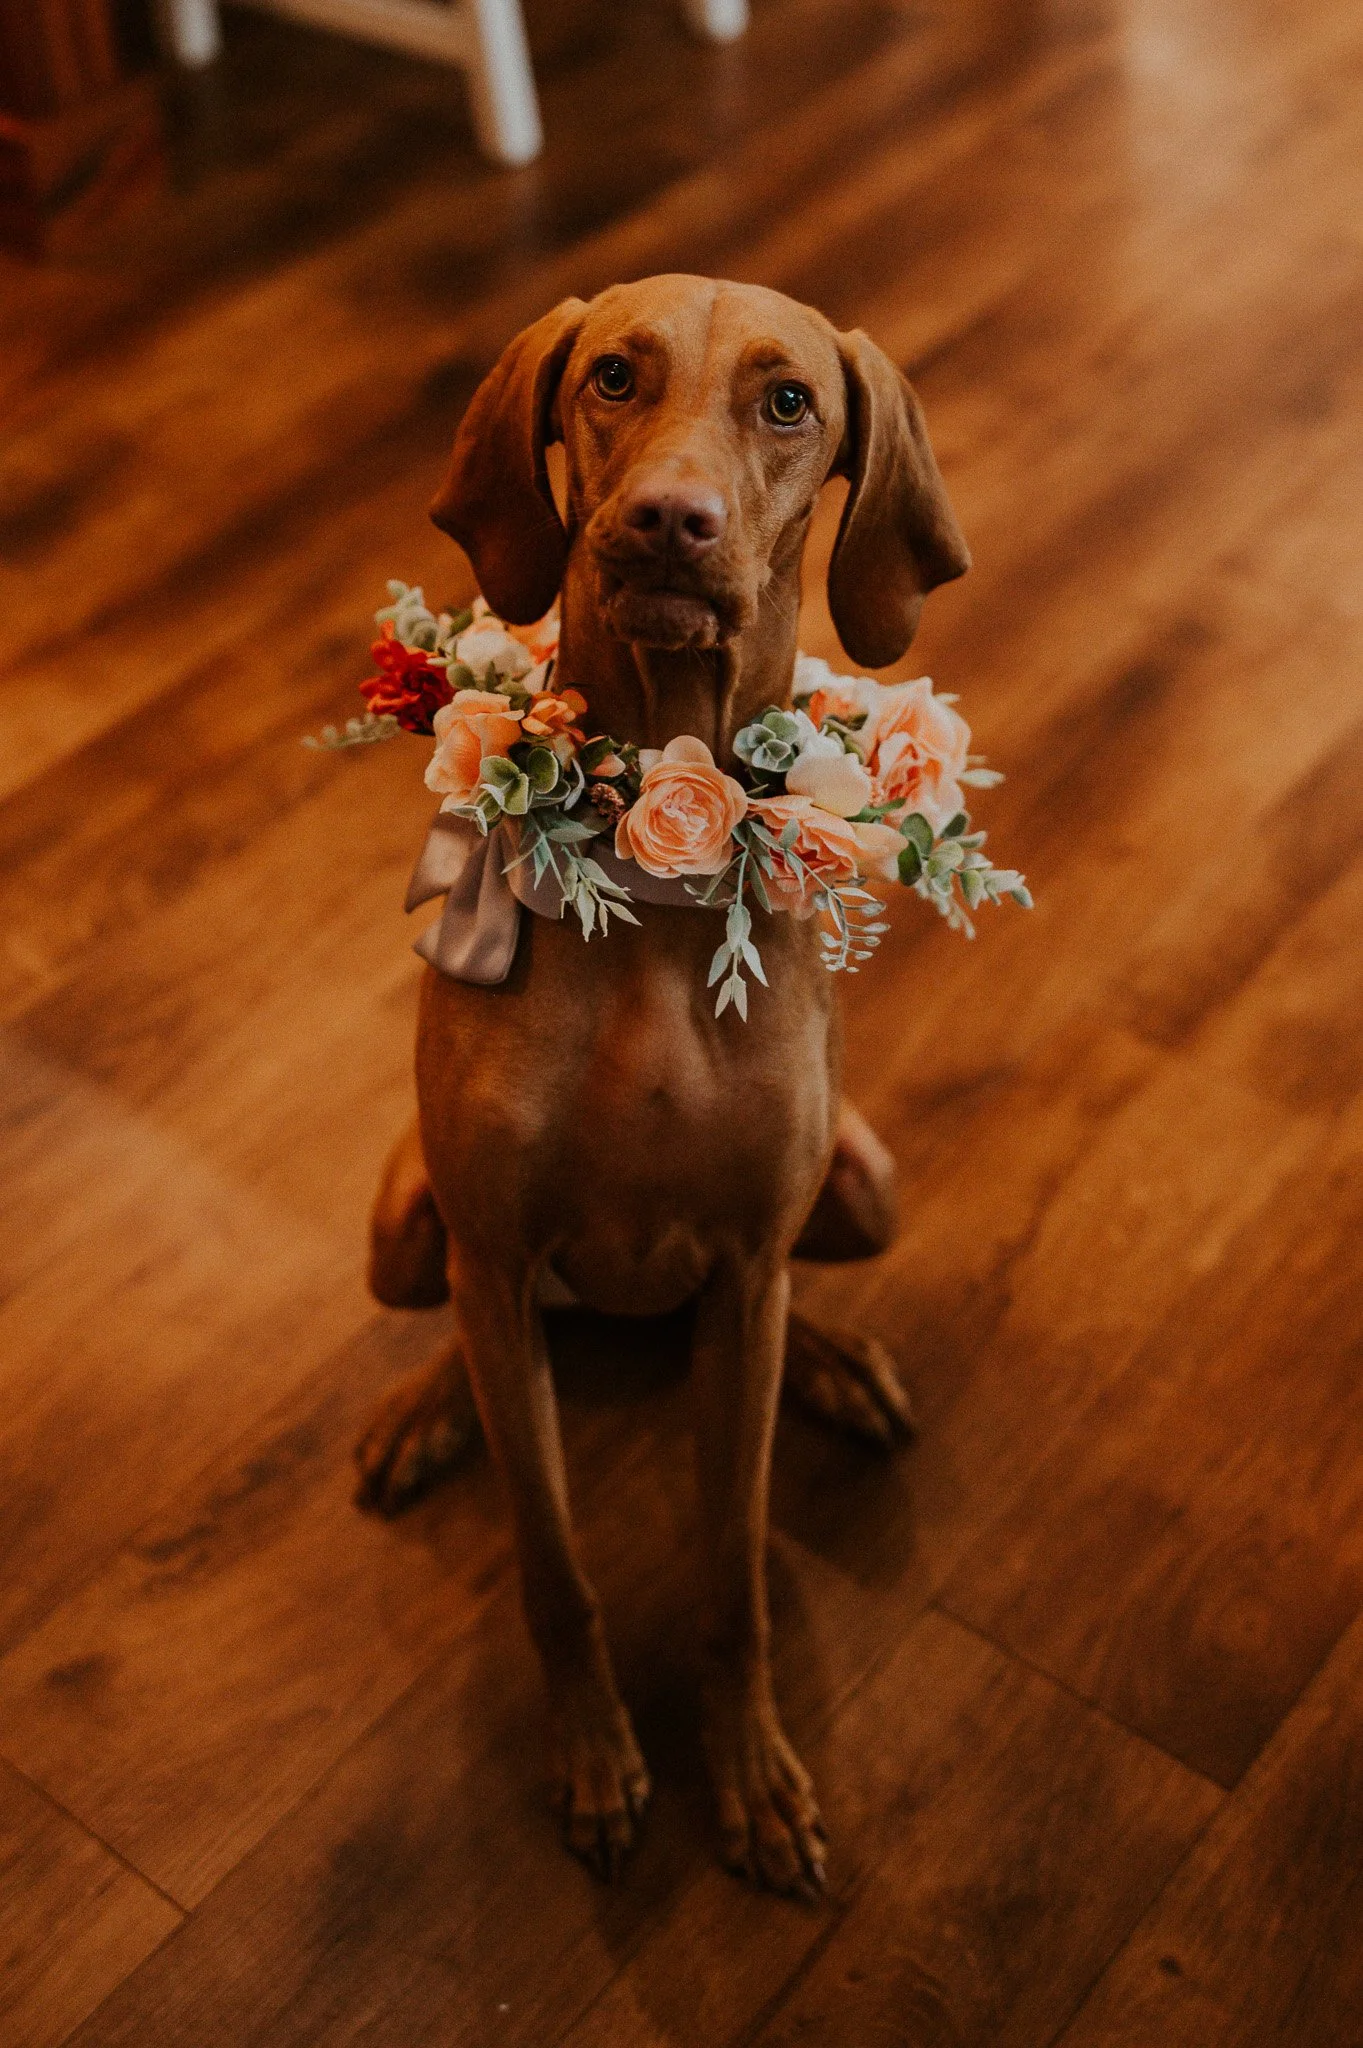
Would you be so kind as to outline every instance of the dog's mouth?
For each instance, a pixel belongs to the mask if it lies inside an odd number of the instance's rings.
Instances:
[[[642,589],[622,582],[613,592],[604,593],[603,615],[610,632],[625,641],[666,650],[707,649],[718,647],[726,636],[716,604],[701,595],[667,587]]]
[[[633,563],[627,567],[598,553],[596,563],[600,613],[610,633],[624,641],[664,650],[711,649],[726,645],[742,627],[742,606],[732,592],[703,588],[679,566],[658,567],[646,580]]]

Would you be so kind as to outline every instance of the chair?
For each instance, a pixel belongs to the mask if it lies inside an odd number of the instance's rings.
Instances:
[[[322,28],[406,51],[463,69],[467,77],[473,123],[479,148],[493,163],[523,165],[540,154],[542,129],[519,0],[457,0],[457,4],[442,4],[442,0],[251,0],[253,4]],[[221,49],[217,0],[157,0],[157,22],[165,53],[182,65],[197,68],[212,62]],[[742,34],[747,24],[747,0],[681,0],[683,14],[694,32],[712,41],[728,41]]]

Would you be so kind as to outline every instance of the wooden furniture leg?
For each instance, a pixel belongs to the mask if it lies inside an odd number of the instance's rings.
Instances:
[[[221,36],[217,0],[156,0],[156,21],[159,39],[167,55],[184,67],[193,69],[202,68],[215,60],[221,51]]]
[[[538,104],[519,0],[463,0],[459,6],[432,5],[430,0],[255,0],[259,6],[318,27],[455,65],[467,74],[473,124],[480,151],[492,161],[509,166],[525,164],[538,155],[543,144]],[[215,59],[221,46],[217,0],[158,0],[158,21],[163,49],[175,61],[194,68]]]
[[[748,0],[682,0],[682,12],[693,32],[707,40],[718,42],[734,40],[744,33],[748,24]]]

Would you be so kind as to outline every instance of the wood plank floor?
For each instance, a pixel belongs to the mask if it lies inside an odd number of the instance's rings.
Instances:
[[[534,7],[548,152],[516,175],[482,168],[444,74],[233,10],[222,68],[173,90],[174,190],[84,258],[39,271],[0,256],[0,1992],[5,2048],[386,2048],[940,2044],[961,2048],[1360,2048],[1363,2037],[1363,530],[1363,19],[1354,0],[758,0],[745,43],[706,51],[684,41],[669,3]],[[407,1112],[417,973],[398,906],[429,807],[411,745],[324,758],[298,738],[354,708],[371,610],[389,573],[462,597],[468,569],[424,516],[460,406],[508,336],[562,294],[665,268],[760,279],[870,330],[914,375],[977,568],[932,600],[910,665],[955,690],[1008,782],[987,801],[996,846],[1030,873],[1036,916],[998,915],[970,948],[909,901],[847,1000],[850,1088],[899,1155],[910,1195],[901,1241],[869,1267],[801,1275],[809,1308],[884,1334],[905,1360],[924,1434],[893,1462],[783,1420],[772,1510],[778,1692],[833,1829],[828,1903],[807,1909],[745,1892],[715,1866],[688,1648],[692,1518],[682,1328],[562,1324],[557,1346],[578,1515],[659,1797],[625,1885],[603,1891],[557,1848],[537,1791],[540,1709],[494,1476],[482,1461],[392,1527],[351,1509],[348,1449],[379,1390],[439,1342],[444,1317],[379,1312],[362,1288],[364,1214],[383,1153]],[[819,585],[834,507],[813,535],[803,644],[837,653]]]

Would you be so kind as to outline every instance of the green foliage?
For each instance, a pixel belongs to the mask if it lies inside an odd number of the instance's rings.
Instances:
[[[1033,900],[1020,872],[996,869],[983,852],[986,833],[971,833],[969,815],[962,812],[950,820],[940,835],[935,835],[928,820],[917,812],[903,819],[900,828],[906,842],[898,863],[899,880],[935,907],[951,927],[973,939],[976,932],[969,913],[985,901],[997,906],[1007,897],[1023,908],[1033,908]]]
[[[636,927],[639,921],[630,908],[630,891],[613,881],[595,860],[580,849],[599,835],[600,828],[572,819],[561,811],[546,809],[529,815],[519,827],[519,851],[510,868],[529,860],[536,883],[553,871],[563,898],[563,910],[571,910],[578,918],[586,941],[597,928],[605,935],[611,916]]]
[[[311,749],[335,751],[375,744],[398,737],[402,729],[395,715],[366,712],[363,716],[351,717],[342,730],[332,725],[325,726],[320,735],[305,735],[301,744]]]
[[[389,580],[387,587],[391,602],[374,614],[379,628],[391,623],[395,638],[404,645],[447,656],[452,653],[454,641],[474,622],[472,608],[466,608],[455,614],[434,615],[426,604],[422,586],[409,586],[397,580]],[[473,684],[453,683],[454,688],[469,687]]]
[[[739,759],[757,774],[763,776],[784,776],[795,763],[802,748],[812,736],[814,729],[806,715],[785,711],[777,707],[769,707],[758,719],[740,730],[734,739],[734,750]]]

